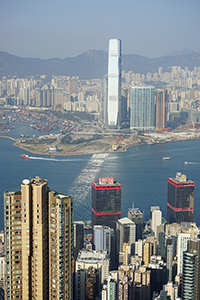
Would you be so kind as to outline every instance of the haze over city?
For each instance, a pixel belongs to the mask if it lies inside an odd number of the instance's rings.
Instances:
[[[198,1],[119,0],[85,1],[44,0],[40,1],[0,1],[0,152],[1,156],[0,191],[0,299],[75,300],[187,300],[200,300],[200,171],[200,66],[199,11],[200,5]]]
[[[26,1],[22,0],[16,1],[1,1],[0,8],[0,37],[1,43],[0,50],[19,56],[24,57],[52,58],[54,57],[63,58],[76,56],[90,49],[103,50],[108,51],[108,40],[111,38],[119,38],[123,40],[123,54],[137,54],[148,57],[157,57],[166,55],[174,51],[179,51],[185,48],[190,49],[195,51],[200,49],[199,31],[200,25],[199,12],[200,6],[200,2],[195,0],[190,1],[182,0],[156,1],[138,0],[132,1],[128,0],[124,1],[90,1],[92,0],[82,1],[78,0],[72,1],[65,1],[61,0],[55,1],[49,0],[37,1]]]

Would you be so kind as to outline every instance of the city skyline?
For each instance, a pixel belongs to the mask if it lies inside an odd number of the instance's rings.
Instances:
[[[148,57],[157,57],[165,55],[170,52],[188,48],[196,50],[200,50],[200,43],[198,37],[199,20],[198,15],[200,4],[198,1],[179,1],[174,2],[170,1],[158,2],[154,0],[150,2],[146,0],[133,2],[128,0],[122,7],[120,1],[95,3],[90,0],[83,3],[78,0],[70,3],[60,0],[56,3],[52,1],[34,2],[16,1],[4,2],[1,6],[0,21],[0,25],[2,29],[0,34],[2,50],[18,56],[27,57],[49,58],[58,57],[60,58],[73,57],[90,49],[97,49],[108,50],[107,44],[109,39],[114,38],[120,38],[123,42],[123,53],[128,54],[133,53]]]

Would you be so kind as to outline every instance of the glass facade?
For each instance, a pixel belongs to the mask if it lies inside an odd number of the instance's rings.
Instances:
[[[108,66],[108,119],[108,126],[115,126],[119,125],[119,101],[121,97],[121,40],[117,39],[110,39],[109,42]]]
[[[121,218],[121,187],[122,186],[117,183],[112,185],[105,185],[101,186],[97,183],[93,183],[92,188],[92,226],[97,225],[103,225],[115,229],[115,224],[118,219]]]
[[[194,183],[190,181],[187,183],[188,182],[182,183],[178,183],[177,184],[176,179],[169,179],[168,182],[168,195],[167,220],[169,223],[173,223],[178,222],[176,223],[187,222],[193,222],[194,209]]]
[[[153,130],[155,127],[155,95],[155,91],[154,87],[133,87],[131,91],[130,113],[130,128],[134,129],[149,130]]]

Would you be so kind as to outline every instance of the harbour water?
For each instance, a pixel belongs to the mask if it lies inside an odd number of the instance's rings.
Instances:
[[[97,181],[99,177],[110,176],[119,182],[122,186],[122,216],[126,216],[128,208],[132,207],[132,202],[137,207],[145,212],[145,218],[149,217],[150,206],[155,205],[159,205],[165,218],[167,213],[167,181],[169,177],[174,177],[177,172],[183,172],[187,177],[195,182],[195,203],[194,220],[200,227],[200,140],[196,140],[176,142],[161,144],[136,146],[128,149],[126,153],[111,153],[81,156],[63,157],[54,157],[34,155],[13,146],[13,141],[0,137],[0,230],[3,229],[3,192],[6,190],[19,190],[22,180],[26,178],[29,179],[37,176],[48,179],[48,184],[50,189],[72,195],[74,199],[74,220],[91,220],[91,181]],[[15,129],[8,133],[0,134],[18,138],[20,134],[32,135],[37,133],[30,128],[28,123],[15,123]],[[30,159],[25,159],[19,158],[22,153],[30,154]],[[163,157],[170,157],[170,160],[162,160]],[[183,163],[187,161],[187,166]]]

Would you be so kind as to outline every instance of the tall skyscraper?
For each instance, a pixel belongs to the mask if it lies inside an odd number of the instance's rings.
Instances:
[[[156,93],[156,129],[163,128],[165,127],[166,121],[166,98],[165,91],[163,90],[157,90]]]
[[[110,39],[109,42],[108,64],[108,117],[108,126],[112,126],[115,127],[120,125],[119,115],[119,111],[121,94],[121,40],[117,39]]]
[[[132,129],[147,130],[154,130],[155,126],[155,102],[154,98],[155,96],[155,92],[154,87],[150,86],[145,86],[147,87],[132,87],[131,91],[130,108],[130,128]]]
[[[176,178],[169,178],[168,181],[168,190],[167,217],[167,221],[170,223],[193,222],[194,206],[194,186],[195,186],[194,182],[188,179],[187,179],[186,175],[182,174],[179,171],[176,175]]]
[[[192,299],[195,300],[200,300],[200,241],[199,239],[197,240],[189,240],[188,242],[188,246],[187,251],[184,252],[183,257],[183,266],[182,285],[182,299],[184,300],[188,300]]]
[[[6,258],[6,284],[5,289],[6,299],[49,299],[54,294],[54,299],[59,299],[60,295],[65,295],[66,299],[72,299],[70,288],[71,286],[71,266],[72,261],[71,250],[71,239],[73,236],[73,231],[71,231],[71,226],[73,211],[70,207],[71,203],[71,198],[66,195],[57,195],[53,192],[49,192],[47,181],[37,177],[30,181],[26,179],[23,180],[20,191],[10,192],[4,192],[4,220],[5,236]],[[70,292],[67,294],[63,291],[66,289]]]
[[[110,177],[101,177],[100,179],[99,177],[99,182],[92,182],[92,226],[97,225],[103,225],[115,229],[115,225],[117,220],[122,217],[121,216],[121,186],[118,182],[114,181],[114,178]]]
[[[67,299],[73,300],[72,268],[73,248],[74,247],[73,240],[73,201],[71,197],[64,194],[55,193],[52,190],[49,194],[49,299]]]

